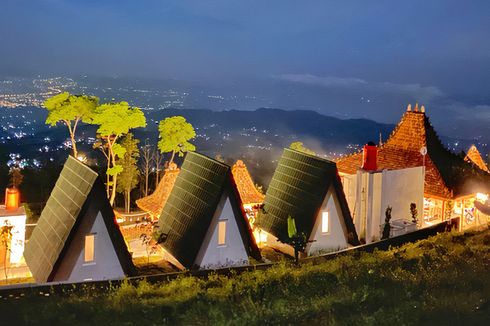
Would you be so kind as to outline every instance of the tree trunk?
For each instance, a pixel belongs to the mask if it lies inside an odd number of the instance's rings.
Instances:
[[[171,160],[170,158],[169,165],[174,162],[173,161],[175,154],[175,150],[173,150],[172,153]]]
[[[113,183],[111,191],[110,204],[112,208],[114,205],[116,193],[117,178],[117,174],[116,173],[113,177],[112,181]]]
[[[131,190],[132,189],[128,190],[128,214],[131,210]]]
[[[123,194],[124,200],[124,209],[125,213],[128,213],[127,197],[127,192],[125,189]]]
[[[148,196],[148,190],[149,174],[149,166],[150,165],[146,164],[145,175],[145,196]]]
[[[112,185],[110,193],[110,204],[112,208],[114,205],[116,193],[117,181],[117,174],[112,175]],[[117,139],[117,137],[115,137],[113,141],[113,143],[111,143],[110,139],[108,140],[109,148],[109,155],[111,162],[111,167],[112,167],[116,166],[116,162],[115,155],[112,149],[113,144],[115,144]]]
[[[75,138],[74,134],[72,134],[70,135],[71,139],[72,146],[74,157],[78,159],[78,154],[76,144]]]
[[[110,192],[109,194],[110,189],[109,186],[110,188],[109,184],[110,180],[110,176],[106,173],[106,190],[107,198],[111,197],[110,196]]]
[[[72,149],[74,157],[77,158],[78,155],[76,145],[75,138],[76,122],[73,128],[72,130],[71,122],[67,120],[64,120],[65,123],[68,129],[72,145]]]

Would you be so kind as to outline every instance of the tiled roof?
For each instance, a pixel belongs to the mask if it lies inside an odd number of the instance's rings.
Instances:
[[[469,162],[473,163],[477,166],[482,170],[490,173],[490,171],[488,167],[485,163],[480,153],[476,147],[475,145],[472,145],[468,151],[465,160]]]
[[[337,196],[346,228],[346,237],[353,246],[359,244],[356,231],[350,214],[335,163],[315,156],[289,149],[285,149],[272,178],[267,191],[264,203],[264,212],[259,213],[260,227],[281,240],[288,239],[287,222],[288,216],[294,217],[298,231],[303,233],[309,238],[327,192],[332,186]]]
[[[264,195],[258,191],[254,184],[252,179],[243,161],[239,160],[232,166],[232,173],[240,195],[241,200],[243,204],[261,204],[264,200]]]
[[[474,177],[478,183],[484,182],[481,175],[474,175],[474,171],[470,171],[472,167],[460,157],[445,149],[425,113],[420,111],[407,111],[386,142],[378,148],[378,169],[398,169],[423,166],[423,157],[420,152],[422,147],[427,147],[427,154],[425,158],[426,171],[424,192],[429,195],[445,198],[451,198],[455,195],[460,195],[472,190],[464,186],[468,178]],[[362,152],[341,157],[337,162],[337,167],[341,173],[353,174],[362,167]]]
[[[150,213],[154,217],[159,217],[168,198],[171,192],[180,170],[174,162],[165,171],[164,176],[163,176],[154,192],[150,195],[137,200],[136,201],[137,206],[141,209]]]

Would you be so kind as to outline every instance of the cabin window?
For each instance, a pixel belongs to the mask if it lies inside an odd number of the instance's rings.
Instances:
[[[95,234],[90,234],[85,236],[85,245],[84,258],[85,262],[90,262],[94,261],[94,254],[95,238]]]
[[[323,212],[322,213],[322,217],[321,224],[322,222],[321,227],[322,233],[329,233],[329,212],[327,211]]]
[[[218,245],[225,245],[226,243],[226,220],[222,220],[224,221],[219,221],[218,228]]]

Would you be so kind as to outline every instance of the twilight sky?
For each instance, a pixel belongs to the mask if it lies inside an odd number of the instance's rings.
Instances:
[[[299,93],[293,101],[277,101],[272,104],[289,109],[310,108],[328,114],[360,117],[365,116],[381,121],[392,122],[397,120],[407,103],[418,101],[426,105],[434,121],[441,126],[449,118],[456,133],[463,123],[484,128],[490,124],[490,1],[425,0],[421,1],[233,1],[204,1],[44,0],[2,0],[0,6],[0,75],[28,75],[35,74],[64,75],[87,74],[105,76],[126,76],[182,79],[216,86],[282,84],[290,91]],[[275,92],[277,97],[285,94]]]

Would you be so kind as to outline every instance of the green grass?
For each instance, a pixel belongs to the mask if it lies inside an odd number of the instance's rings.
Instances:
[[[127,283],[103,293],[88,291],[63,296],[53,295],[46,297],[36,296],[0,301],[0,323],[10,319],[9,325],[21,324],[110,325],[199,324],[225,325],[276,324],[401,325],[419,324],[436,325],[490,325],[490,230],[478,232],[443,234],[419,242],[383,252],[352,254],[329,261],[310,263],[296,267],[283,262],[265,271],[253,271],[231,276],[212,275],[207,279],[185,276],[166,283],[152,284],[142,280],[136,287]]]

